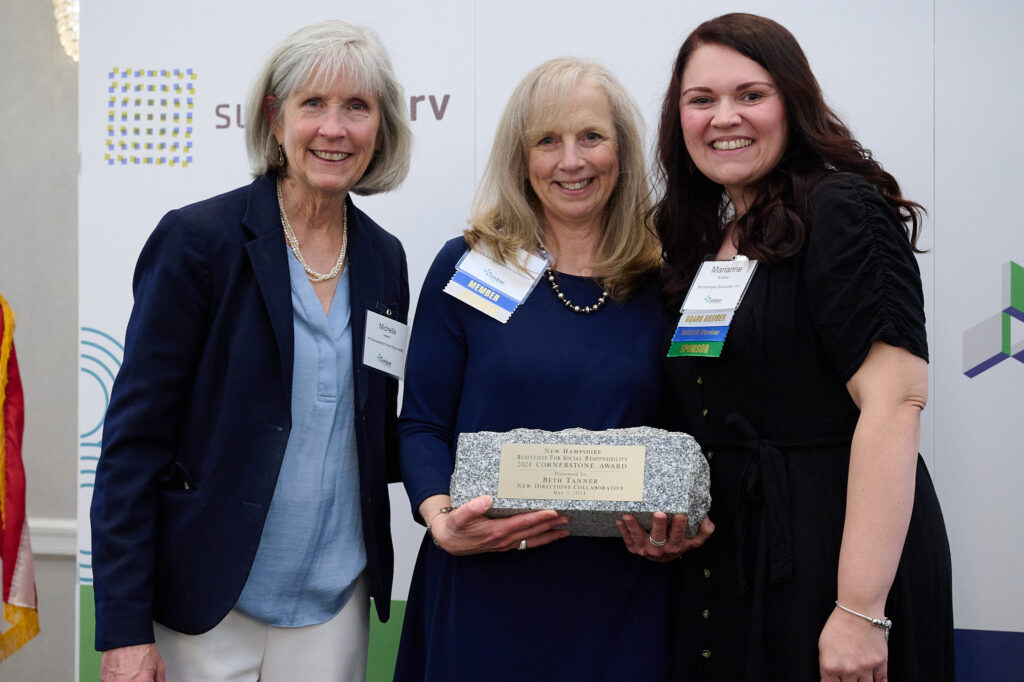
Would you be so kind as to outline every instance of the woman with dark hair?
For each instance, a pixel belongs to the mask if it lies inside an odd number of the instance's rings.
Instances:
[[[712,510],[716,531],[703,548],[683,555],[684,584],[676,649],[680,680],[887,680],[941,680],[954,678],[950,555],[941,512],[918,448],[921,415],[928,393],[922,287],[915,256],[922,207],[904,198],[897,183],[852,136],[825,101],[800,46],[786,29],[765,17],[731,13],[703,23],[686,39],[678,54],[661,114],[659,153],[665,193],[653,212],[667,258],[664,291],[677,310],[706,256],[759,262],[732,319],[719,357],[671,357],[665,363],[682,423],[703,444],[712,469]]]

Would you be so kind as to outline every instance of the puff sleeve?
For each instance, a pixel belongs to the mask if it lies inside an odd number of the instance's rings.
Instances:
[[[820,339],[833,366],[844,381],[848,381],[860,367],[873,343],[878,341],[903,348],[927,361],[928,357],[922,287],[918,265],[901,222],[877,190],[860,176],[836,173],[823,179],[811,193],[807,214],[809,221],[804,275],[811,315]]]

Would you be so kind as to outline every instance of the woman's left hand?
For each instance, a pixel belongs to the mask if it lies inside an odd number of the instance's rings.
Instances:
[[[819,668],[822,682],[884,682],[888,680],[887,673],[888,646],[882,630],[863,619],[835,608],[822,631],[819,640]]]
[[[686,538],[687,518],[684,514],[674,515],[670,525],[667,516],[664,512],[655,512],[650,532],[644,529],[634,517],[628,514],[615,522],[629,551],[657,562],[666,562],[676,559],[688,550],[701,546],[714,531],[714,525],[709,518],[705,517],[699,526],[697,535],[692,538]],[[659,546],[651,542],[664,539],[665,543]]]

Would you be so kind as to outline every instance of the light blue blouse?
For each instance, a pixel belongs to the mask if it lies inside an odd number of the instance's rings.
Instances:
[[[292,425],[283,462],[252,569],[235,608],[266,624],[283,627],[297,627],[325,622],[338,613],[348,601],[366,564],[362,527],[357,450],[354,426],[354,399],[350,293],[348,269],[341,275],[328,315],[324,311],[301,265],[289,251],[289,267],[292,295],[295,346],[292,391]]]

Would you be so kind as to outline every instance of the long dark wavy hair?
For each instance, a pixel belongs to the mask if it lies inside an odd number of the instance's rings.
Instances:
[[[799,44],[787,29],[766,17],[733,12],[702,23],[685,40],[678,53],[662,108],[658,141],[659,177],[663,195],[653,209],[653,223],[664,247],[666,275],[664,291],[667,301],[674,302],[685,290],[704,256],[720,249],[725,206],[723,187],[707,178],[696,168],[685,146],[679,112],[682,74],[690,57],[701,45],[716,44],[731,48],[762,66],[772,77],[785,106],[788,128],[788,144],[778,164],[756,185],[747,212],[737,218],[735,226],[739,252],[769,265],[798,252],[806,239],[806,227],[800,215],[816,182],[828,172],[845,172],[860,175],[878,190],[905,226],[909,242],[916,252],[923,207],[903,197],[898,183],[851,134],[848,128],[825,102],[818,83]]]

